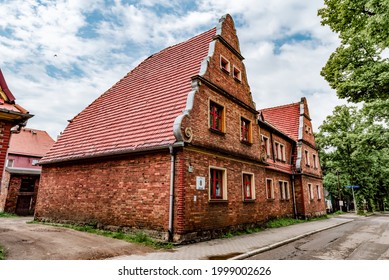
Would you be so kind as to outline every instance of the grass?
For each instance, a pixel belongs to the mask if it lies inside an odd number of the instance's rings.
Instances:
[[[168,243],[157,241],[148,236],[146,233],[142,232],[133,233],[133,234],[121,232],[122,231],[110,231],[106,230],[98,229],[93,225],[80,225],[66,224],[52,223],[32,221],[30,223],[43,224],[51,226],[63,227],[83,232],[85,232],[108,237],[125,241],[132,243],[142,244],[156,249],[170,249],[173,247],[173,243]]]
[[[15,214],[3,212],[0,212],[0,218],[3,217],[7,218],[14,217],[19,217]]]
[[[4,248],[1,246],[0,247],[0,260],[5,260],[6,253]]]
[[[257,227],[253,228],[249,228],[242,231],[232,231],[225,234],[222,238],[229,238],[245,234],[249,234],[262,231],[263,230],[267,228],[276,228],[283,227],[295,224],[301,223],[326,219],[328,218],[326,215],[318,217],[310,218],[306,220],[295,219],[291,218],[281,218],[269,220],[267,223],[262,226]]]

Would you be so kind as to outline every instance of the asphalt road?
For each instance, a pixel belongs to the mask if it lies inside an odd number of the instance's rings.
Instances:
[[[248,259],[257,260],[319,260],[323,259],[328,260],[384,260],[389,259],[389,215],[376,215],[368,217],[361,217],[350,223],[345,224],[335,228],[318,233],[266,252],[254,256]]]

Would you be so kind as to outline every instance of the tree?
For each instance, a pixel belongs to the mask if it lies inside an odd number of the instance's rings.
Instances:
[[[365,106],[361,110],[356,107],[343,105],[335,108],[332,115],[328,116],[319,129],[319,133],[316,136],[316,141],[320,150],[320,155],[324,177],[324,185],[329,192],[338,198],[351,195],[348,190],[342,188],[346,185],[357,185],[361,187],[358,191],[358,197],[366,199],[369,209],[373,210],[377,207],[383,209],[384,199],[389,197],[389,117],[387,114],[389,101],[385,100],[363,105]],[[341,188],[337,187],[339,181]]]
[[[389,1],[377,0],[325,0],[325,7],[319,10],[318,15],[322,17],[321,25],[328,25],[332,31],[338,33],[341,40],[341,44],[331,55],[321,72],[332,88],[336,90],[338,96],[352,102],[371,101],[378,99],[384,100],[389,97],[389,60],[385,51],[388,51],[389,43]]]

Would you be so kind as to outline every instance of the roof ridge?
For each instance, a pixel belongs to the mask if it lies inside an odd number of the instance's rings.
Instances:
[[[259,112],[265,110],[276,109],[284,107],[289,107],[293,105],[298,105],[301,103],[299,102],[293,102],[295,103],[291,103],[277,106],[271,107],[260,109],[258,110]]]

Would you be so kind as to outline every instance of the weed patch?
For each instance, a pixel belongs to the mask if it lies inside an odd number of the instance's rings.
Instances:
[[[139,232],[131,234],[132,233],[126,233],[119,231],[111,231],[99,229],[95,228],[95,226],[87,225],[82,226],[80,225],[67,224],[63,224],[43,222],[31,221],[30,223],[42,224],[46,225],[59,227],[63,227],[79,231],[103,236],[125,241],[127,242],[141,244],[157,249],[170,249],[173,247],[173,243],[168,243],[157,241],[153,239],[143,232]]]
[[[0,260],[5,260],[6,253],[4,248],[1,246],[0,247]]]
[[[2,217],[6,218],[17,217],[19,217],[15,214],[3,212],[0,212],[0,218]]]

